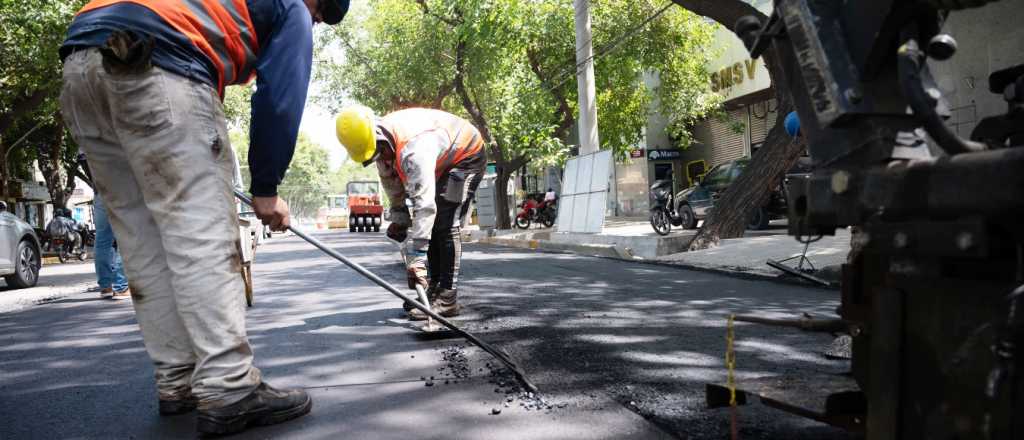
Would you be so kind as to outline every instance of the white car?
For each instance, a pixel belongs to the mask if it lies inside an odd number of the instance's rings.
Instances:
[[[26,288],[35,286],[38,281],[41,264],[41,248],[39,239],[31,225],[14,215],[8,212],[6,203],[0,201],[0,276],[4,276],[7,285],[12,288]]]

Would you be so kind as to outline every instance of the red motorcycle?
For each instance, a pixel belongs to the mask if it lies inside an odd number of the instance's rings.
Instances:
[[[515,226],[521,229],[526,229],[530,227],[531,223],[539,223],[549,228],[554,225],[557,214],[557,212],[554,200],[546,202],[539,202],[532,198],[527,198],[520,206],[520,210],[515,219]]]

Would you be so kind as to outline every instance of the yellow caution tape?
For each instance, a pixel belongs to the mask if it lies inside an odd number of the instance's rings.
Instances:
[[[727,385],[730,395],[729,405],[733,407],[737,406],[736,397],[736,390],[734,372],[735,367],[734,338],[734,315],[730,314],[728,318],[726,340],[727,344],[725,356],[725,361],[727,369]]]

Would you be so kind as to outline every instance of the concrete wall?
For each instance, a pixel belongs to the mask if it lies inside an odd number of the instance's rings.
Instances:
[[[954,113],[947,123],[954,127],[960,136],[967,137],[981,118],[1006,112],[1006,105],[1000,96],[988,91],[988,76],[991,72],[1024,62],[1024,0],[1003,0],[980,8],[952,12],[942,30],[957,41],[959,49],[954,57],[944,62],[929,61],[930,68],[944,96]]]

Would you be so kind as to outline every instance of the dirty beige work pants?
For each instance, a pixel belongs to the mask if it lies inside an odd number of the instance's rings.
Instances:
[[[232,190],[233,157],[220,102],[213,88],[155,67],[142,74],[109,74],[104,69],[100,52],[94,48],[75,52],[66,59],[63,74],[64,84],[60,99],[64,121],[89,161],[97,189],[106,203],[123,258],[138,322],[149,354],[155,364],[157,389],[162,399],[176,399],[193,392],[203,409],[228,405],[248,395],[260,382],[260,371],[252,366],[253,355],[246,335],[238,221]]]

